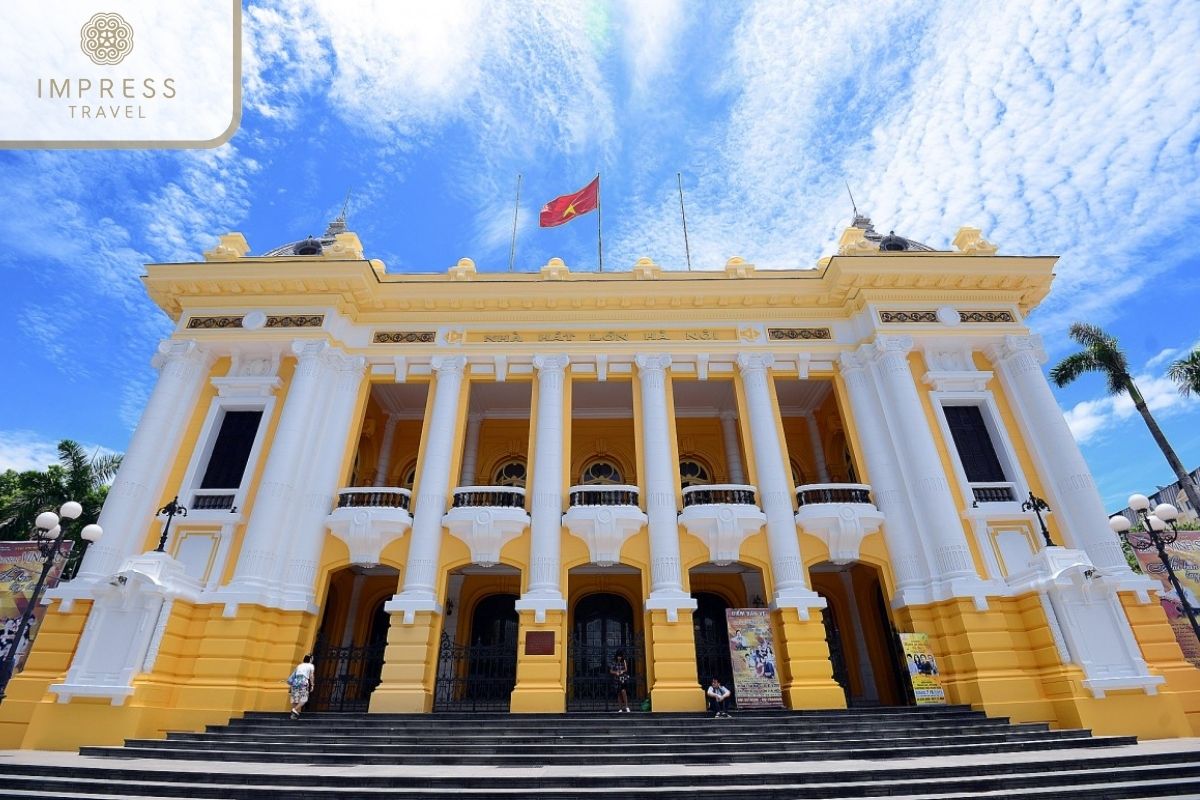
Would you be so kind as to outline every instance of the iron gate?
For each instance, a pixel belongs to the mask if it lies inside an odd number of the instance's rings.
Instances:
[[[833,679],[843,691],[848,705],[850,705],[851,697],[849,673],[845,657],[839,624],[831,604],[821,611],[823,620],[831,665]]]
[[[615,680],[610,671],[617,651],[623,651],[629,674],[633,676],[633,682],[627,691],[631,706],[638,706],[646,696],[645,662],[643,645],[630,638],[581,639],[578,635],[572,635],[568,641],[568,665],[567,710],[575,711],[617,710],[618,706]]]
[[[314,677],[314,688],[307,707],[315,711],[354,712],[367,712],[371,692],[378,686],[384,658],[385,642],[357,646],[339,647],[330,645],[318,640],[313,651],[315,672]]]
[[[728,702],[729,708],[736,708],[736,693],[733,679],[730,649],[728,638],[712,639],[698,631],[695,638],[697,673],[701,688],[707,690],[713,677],[717,677],[723,686],[727,687],[732,692]]]
[[[516,681],[517,651],[516,639],[495,644],[480,644],[468,645],[455,643],[449,633],[444,631],[440,645],[433,707],[435,711],[509,711],[510,699]]]

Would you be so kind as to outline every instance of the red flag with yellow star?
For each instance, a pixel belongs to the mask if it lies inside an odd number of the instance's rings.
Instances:
[[[574,193],[555,198],[542,207],[540,215],[540,227],[554,227],[568,222],[576,217],[597,209],[599,200],[599,175],[594,180],[582,189]]]

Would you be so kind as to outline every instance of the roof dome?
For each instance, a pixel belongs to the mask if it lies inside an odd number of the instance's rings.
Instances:
[[[295,255],[305,256],[320,255],[325,248],[333,245],[337,235],[347,230],[344,213],[330,222],[325,232],[319,237],[309,236],[303,239],[287,243],[264,253],[264,257],[283,257]]]

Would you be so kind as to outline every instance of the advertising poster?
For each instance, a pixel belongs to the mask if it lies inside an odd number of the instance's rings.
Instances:
[[[769,610],[761,608],[726,609],[736,701],[739,709],[783,707],[782,698],[777,669]]]
[[[1169,581],[1167,571],[1154,548],[1143,551],[1135,550],[1143,573],[1161,583],[1162,589],[1159,597],[1185,658],[1195,666],[1200,667],[1200,643],[1193,632],[1176,591]],[[1177,540],[1166,548],[1173,569],[1182,586],[1193,609],[1200,609],[1200,531],[1180,531]],[[1139,534],[1130,534],[1132,539]]]
[[[17,642],[17,633],[21,618],[29,604],[29,600],[42,569],[43,558],[35,542],[0,542],[0,659],[6,657],[10,648],[16,646],[17,657],[14,663],[14,673],[20,671],[37,632],[38,626],[45,611],[44,605],[36,609],[24,636]],[[72,542],[63,542],[59,555],[47,576],[45,587],[50,588],[56,585],[71,549]]]
[[[900,638],[915,699],[916,705],[926,705],[945,704],[946,700],[940,677],[940,671],[929,643],[928,635],[923,633],[899,633]]]

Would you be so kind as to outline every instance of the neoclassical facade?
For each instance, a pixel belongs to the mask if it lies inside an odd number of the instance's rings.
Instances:
[[[1042,372],[1045,354],[1024,320],[1049,291],[1055,258],[1003,256],[974,229],[961,228],[948,252],[875,231],[860,217],[815,270],[761,271],[735,257],[720,271],[668,272],[644,258],[622,273],[573,272],[557,258],[535,273],[480,273],[468,258],[440,274],[388,274],[339,220],[325,234],[254,256],[241,234],[224,235],[201,263],[149,264],[144,285],[177,329],[157,350],[159,377],[100,518],[106,536],[88,551],[78,578],[56,589],[33,653],[0,709],[0,747],[63,748],[217,724],[244,711],[285,708],[284,678],[304,653],[315,653],[319,680],[312,706],[328,710],[555,712],[612,708],[608,663],[622,649],[638,679],[634,700],[660,712],[702,709],[701,683],[730,669],[725,609],[768,607],[784,703],[793,710],[910,702],[896,631],[929,633],[950,701],[1023,720],[1154,737],[1200,734],[1200,673],[1184,661],[1148,580],[1132,572],[1110,530],[1095,485]],[[155,551],[166,520],[155,512],[176,496],[189,514],[174,519],[163,553]],[[1031,493],[1048,501],[1050,548],[1026,502]]]

